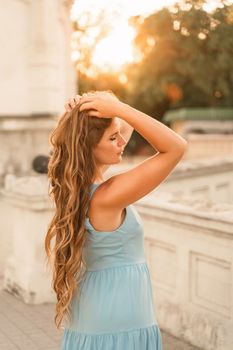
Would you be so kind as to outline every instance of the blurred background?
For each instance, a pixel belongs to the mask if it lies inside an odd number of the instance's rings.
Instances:
[[[1,96],[0,113],[0,293],[0,349],[59,349],[61,333],[55,330],[53,319],[55,297],[51,287],[51,272],[45,267],[44,236],[54,210],[52,202],[48,197],[47,167],[50,151],[49,136],[64,108],[67,99],[90,90],[112,90],[119,99],[146,113],[169,126],[188,141],[188,148],[182,160],[164,182],[150,194],[135,204],[145,225],[145,249],[152,279],[156,317],[162,331],[165,350],[201,349],[206,350],[233,350],[233,1],[203,0],[166,1],[92,0],[43,0],[39,1],[1,0],[0,24],[1,28],[0,87]],[[124,152],[123,161],[107,170],[107,177],[129,168],[153,154],[154,150],[135,130]]]

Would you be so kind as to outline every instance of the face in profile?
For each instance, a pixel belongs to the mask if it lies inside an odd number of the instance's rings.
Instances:
[[[100,141],[93,151],[96,159],[99,164],[104,165],[114,164],[119,163],[122,159],[122,152],[126,144],[126,140],[124,138],[121,134],[121,120],[118,117],[112,118],[112,122],[110,126],[106,129]]]

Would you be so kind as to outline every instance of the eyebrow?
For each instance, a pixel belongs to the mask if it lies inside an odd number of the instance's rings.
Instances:
[[[109,135],[112,136],[113,136],[119,133],[119,131],[115,132],[116,133]]]

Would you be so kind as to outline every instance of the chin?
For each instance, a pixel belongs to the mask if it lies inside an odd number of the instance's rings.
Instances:
[[[121,158],[117,160],[112,164],[117,164],[121,162],[123,160]]]

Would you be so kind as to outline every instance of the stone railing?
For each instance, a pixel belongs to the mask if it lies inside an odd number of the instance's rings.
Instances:
[[[222,156],[232,154],[233,156],[233,108],[229,107],[207,107],[199,108],[183,108],[166,111],[162,121],[170,123],[170,127],[176,132],[185,138],[188,142],[188,149],[185,155],[185,159],[197,159],[216,156]]]
[[[186,139],[188,142],[189,146],[185,156],[186,159],[197,159],[210,157],[217,156],[223,156],[231,154],[233,155],[233,134],[225,134],[227,135],[221,134],[193,134],[191,133],[187,135]]]
[[[233,204],[233,155],[228,156],[207,158],[204,159],[184,161],[180,163],[164,182],[156,189],[152,193],[155,197],[160,193],[166,193],[168,197],[171,193],[176,199],[181,199],[186,196],[189,196],[194,199],[204,200],[209,200],[218,203],[226,203]]]
[[[156,317],[162,329],[199,347],[203,350],[233,350],[233,274],[233,205],[225,204],[216,204],[187,198],[179,201],[171,198],[162,199],[162,195],[156,201],[154,196],[149,196],[137,202],[136,207],[144,222],[145,234],[145,250],[152,280],[154,296]]]
[[[47,269],[44,245],[44,239],[54,211],[53,205],[48,196],[48,183],[46,175],[38,175],[19,178],[12,176],[7,176],[5,186],[1,193],[2,216],[5,224],[1,228],[1,247],[7,248],[0,251],[2,272],[4,272],[3,279],[3,288],[7,290],[27,303],[37,304],[38,303],[55,301],[55,295],[52,290],[51,285],[51,271],[49,265]]]
[[[0,165],[0,187],[4,187],[4,180],[6,175],[10,174],[18,176],[36,175],[32,168],[32,163],[34,158],[39,155],[49,155],[49,138],[51,131],[55,126],[57,118],[56,116],[48,115],[41,115],[43,116],[7,117],[0,116],[0,136],[1,142]]]

